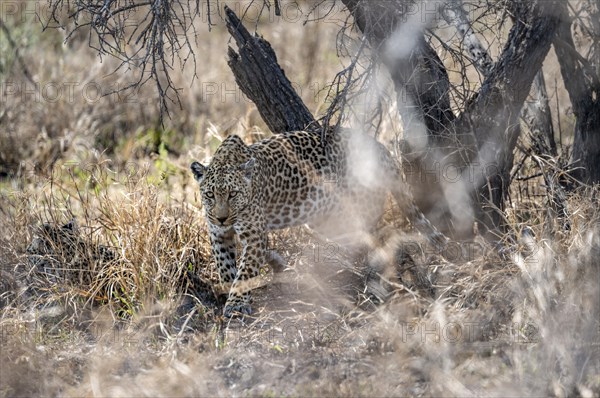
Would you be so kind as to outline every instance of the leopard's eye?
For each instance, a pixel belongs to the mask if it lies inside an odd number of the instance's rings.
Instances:
[[[232,198],[236,197],[238,193],[238,191],[232,191],[229,193],[229,197]]]
[[[205,196],[210,199],[214,198],[214,193],[209,191],[205,193]]]

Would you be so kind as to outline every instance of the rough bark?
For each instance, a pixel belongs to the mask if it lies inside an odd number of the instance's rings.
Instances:
[[[556,36],[553,43],[559,62],[564,83],[568,93],[576,119],[572,157],[575,169],[572,175],[577,179],[589,184],[600,183],[600,79],[595,71],[576,50],[571,31],[571,21],[566,3],[561,2],[556,6],[561,19]]]
[[[264,40],[260,37],[251,35],[232,10],[225,6],[226,24],[228,31],[235,40],[238,48],[238,52],[229,46],[228,55],[228,63],[242,92],[255,104],[262,118],[273,133],[280,133],[297,130],[316,129],[320,126],[296,92],[278,63],[276,56],[268,41]]]
[[[407,57],[399,57],[391,51],[386,51],[382,58],[392,76],[402,105],[406,94],[416,103],[420,109],[419,119],[424,122],[432,139],[436,141],[445,130],[447,123],[455,119],[450,107],[449,86],[449,79],[443,63],[435,51],[424,39],[421,31],[417,36],[417,40]],[[341,0],[353,16],[356,25],[366,37],[374,49],[387,50],[382,47],[406,17],[407,10],[405,2],[399,1],[383,1]]]
[[[533,146],[530,156],[538,165],[544,177],[548,198],[549,209],[548,213],[550,220],[557,220],[560,228],[568,229],[566,198],[563,188],[557,183],[553,175],[549,176],[542,161],[538,156],[545,157],[556,157],[558,154],[555,140],[550,108],[543,72],[541,68],[535,76],[530,95],[530,99],[526,101],[521,112],[521,118],[529,128]],[[487,77],[493,68],[494,63],[485,47],[481,43],[479,39],[473,30],[469,19],[461,0],[449,0],[442,11],[442,15],[448,24],[454,25],[459,36],[464,50],[482,76]]]

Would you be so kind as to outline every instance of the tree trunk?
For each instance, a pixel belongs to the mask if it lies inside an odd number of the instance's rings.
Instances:
[[[426,44],[419,31],[417,44],[407,56],[384,61],[390,70],[398,92],[405,91],[417,106],[428,130],[429,144],[438,149],[448,146],[441,154],[450,155],[450,163],[475,169],[475,173],[467,173],[475,177],[472,198],[474,202],[474,220],[480,221],[491,236],[502,224],[502,211],[510,180],[510,172],[513,162],[513,152],[519,132],[519,114],[531,87],[532,82],[548,51],[556,26],[556,18],[551,14],[552,2],[539,1],[523,2],[514,1],[512,5],[515,22],[504,50],[498,62],[490,71],[479,92],[459,118],[455,120],[450,110],[448,96],[448,78],[441,62],[431,47]],[[357,25],[375,47],[382,48],[385,41],[402,32],[404,20],[402,2],[368,2],[360,0],[342,0],[354,17]],[[457,232],[464,237],[469,232],[470,209],[462,203],[450,203],[454,208],[455,220],[459,219],[461,210],[465,212],[462,218],[466,220]],[[457,202],[464,200],[459,191],[463,188],[446,184],[446,197]],[[432,162],[439,162],[441,158],[434,153],[426,166],[440,178],[439,166],[431,168]],[[432,197],[430,187],[426,184],[428,194]],[[488,63],[483,59],[482,66],[488,67]]]
[[[561,19],[557,33],[553,43],[559,62],[564,82],[573,108],[573,112],[576,118],[572,156],[575,169],[572,174],[575,178],[588,184],[600,183],[600,80],[596,72],[576,50],[571,32],[571,21],[566,3],[560,2],[557,7]]]
[[[423,26],[416,24],[403,33],[400,29],[407,17],[407,3],[400,1],[383,1],[341,0],[352,14],[356,25],[368,40],[372,48],[377,50],[392,78],[396,93],[399,112],[402,119],[405,144],[402,148],[402,162],[407,180],[412,188],[415,202],[430,221],[445,234],[454,234],[449,207],[443,191],[439,160],[442,148],[447,148],[454,137],[448,133],[447,127],[455,118],[450,106],[450,83],[443,63],[433,48],[425,41],[422,30]]]
[[[548,52],[558,24],[558,19],[553,10],[554,2],[542,0],[527,2],[514,1],[511,6],[515,21],[503,51],[498,61],[484,82],[477,96],[458,119],[454,130],[461,133],[471,132],[477,140],[478,157],[476,166],[483,180],[476,181],[474,194],[475,208],[475,219],[483,224],[487,236],[492,238],[503,225],[504,200],[507,195],[510,182],[510,171],[513,165],[514,149],[520,132],[519,123],[519,116],[525,100],[530,92],[532,83]]]
[[[555,140],[550,108],[543,71],[539,70],[534,79],[531,96],[533,100],[526,102],[522,115],[531,132],[535,151],[539,155],[557,156],[558,154]]]
[[[229,59],[228,64],[233,72],[238,85],[246,96],[254,102],[262,118],[273,133],[280,133],[291,131],[313,129],[318,129],[319,125],[293,88],[289,80],[279,65],[275,54],[269,43],[261,38],[250,34],[232,10],[225,5],[226,25],[229,32],[235,40],[238,47],[239,54],[230,46],[228,52]]]
[[[555,142],[550,109],[543,72],[540,68],[535,77],[530,95],[531,99],[525,103],[521,113],[521,117],[529,128],[533,142],[534,153],[530,156],[546,156],[556,157],[558,153]],[[494,66],[494,63],[487,50],[482,44],[473,30],[467,13],[463,7],[462,0],[448,0],[442,11],[442,15],[448,24],[455,26],[457,32],[460,37],[463,49],[483,77],[488,77]],[[566,204],[563,189],[552,179],[547,177],[543,169],[543,165],[538,163],[546,181],[546,187],[549,197],[550,206],[558,218],[563,221],[566,210]],[[562,221],[559,225],[567,225]]]

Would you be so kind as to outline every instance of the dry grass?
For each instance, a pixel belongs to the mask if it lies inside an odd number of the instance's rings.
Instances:
[[[2,366],[3,395],[129,396],[250,395],[359,395],[364,396],[403,395],[594,395],[600,392],[598,343],[599,287],[598,283],[599,213],[588,201],[598,192],[582,192],[569,200],[571,230],[553,239],[545,239],[543,229],[502,258],[484,244],[470,257],[450,262],[435,253],[412,253],[411,261],[431,284],[423,289],[407,272],[413,268],[401,262],[384,283],[368,276],[364,258],[337,248],[332,256],[328,245],[301,228],[273,235],[273,246],[289,261],[286,271],[269,275],[270,283],[255,291],[255,318],[226,320],[221,317],[222,303],[216,299],[209,282],[213,277],[204,225],[187,175],[176,173],[161,181],[162,173],[151,164],[136,180],[129,177],[103,185],[101,177],[74,179],[55,175],[35,188],[32,184],[3,196],[3,263],[2,354],[9,367]],[[82,240],[111,247],[116,256],[105,264],[96,264],[94,278],[82,284],[79,275],[56,280],[28,265],[25,249],[42,222],[66,223],[72,213],[78,215]],[[369,292],[374,282],[389,295],[382,304]],[[61,267],[78,264],[59,257]],[[89,181],[94,180],[103,188],[95,188]],[[165,197],[165,191],[180,193]],[[399,240],[416,239],[400,235]]]
[[[152,88],[144,88],[131,103],[114,97],[90,101],[81,100],[86,81],[106,87],[132,78],[108,73],[115,67],[110,59],[99,65],[83,42],[61,47],[59,34],[23,36],[25,57],[33,75],[41,82],[78,82],[73,102],[64,97],[55,102],[19,94],[2,108],[0,207],[0,396],[454,396],[600,396],[600,212],[597,207],[598,188],[577,191],[567,198],[569,230],[548,217],[549,199],[540,178],[514,182],[509,220],[512,226],[502,256],[482,241],[463,243],[453,262],[427,250],[420,237],[409,232],[392,209],[385,217],[376,250],[352,253],[323,241],[302,227],[271,235],[271,245],[287,260],[287,268],[279,273],[264,272],[268,284],[254,291],[256,316],[243,319],[223,320],[221,299],[213,292],[215,276],[196,188],[187,170],[190,160],[211,156],[222,137],[235,131],[253,141],[263,136],[263,124],[251,104],[221,90],[236,87],[223,58],[228,38],[220,25],[212,33],[204,32],[198,46],[212,58],[200,66],[201,81],[184,93],[185,110],[174,109],[167,127],[158,128]],[[289,77],[297,76],[298,86],[323,88],[338,69],[333,40],[336,25],[317,24],[311,33],[299,24],[261,24],[261,32],[272,42]],[[27,245],[44,235],[44,223],[58,228],[76,216],[80,229],[67,245],[55,245],[43,266],[32,265]],[[302,95],[312,111],[323,110],[325,98],[309,88]],[[24,84],[25,79],[16,67],[1,79]],[[211,98],[202,90],[216,82],[219,89]],[[177,82],[187,88],[188,71],[177,76]],[[397,254],[397,246],[411,249]]]

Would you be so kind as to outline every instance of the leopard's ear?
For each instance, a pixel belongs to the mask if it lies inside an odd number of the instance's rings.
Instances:
[[[251,180],[252,178],[253,173],[256,161],[255,162],[255,158],[251,157],[247,162],[243,163],[239,166],[239,169],[244,173],[244,177],[248,180]]]
[[[68,223],[62,226],[62,229],[70,232],[77,233],[79,232],[79,225],[77,221],[76,217],[73,217]]]
[[[200,183],[203,179],[207,168],[198,162],[194,161],[191,165],[190,168],[195,178]]]

